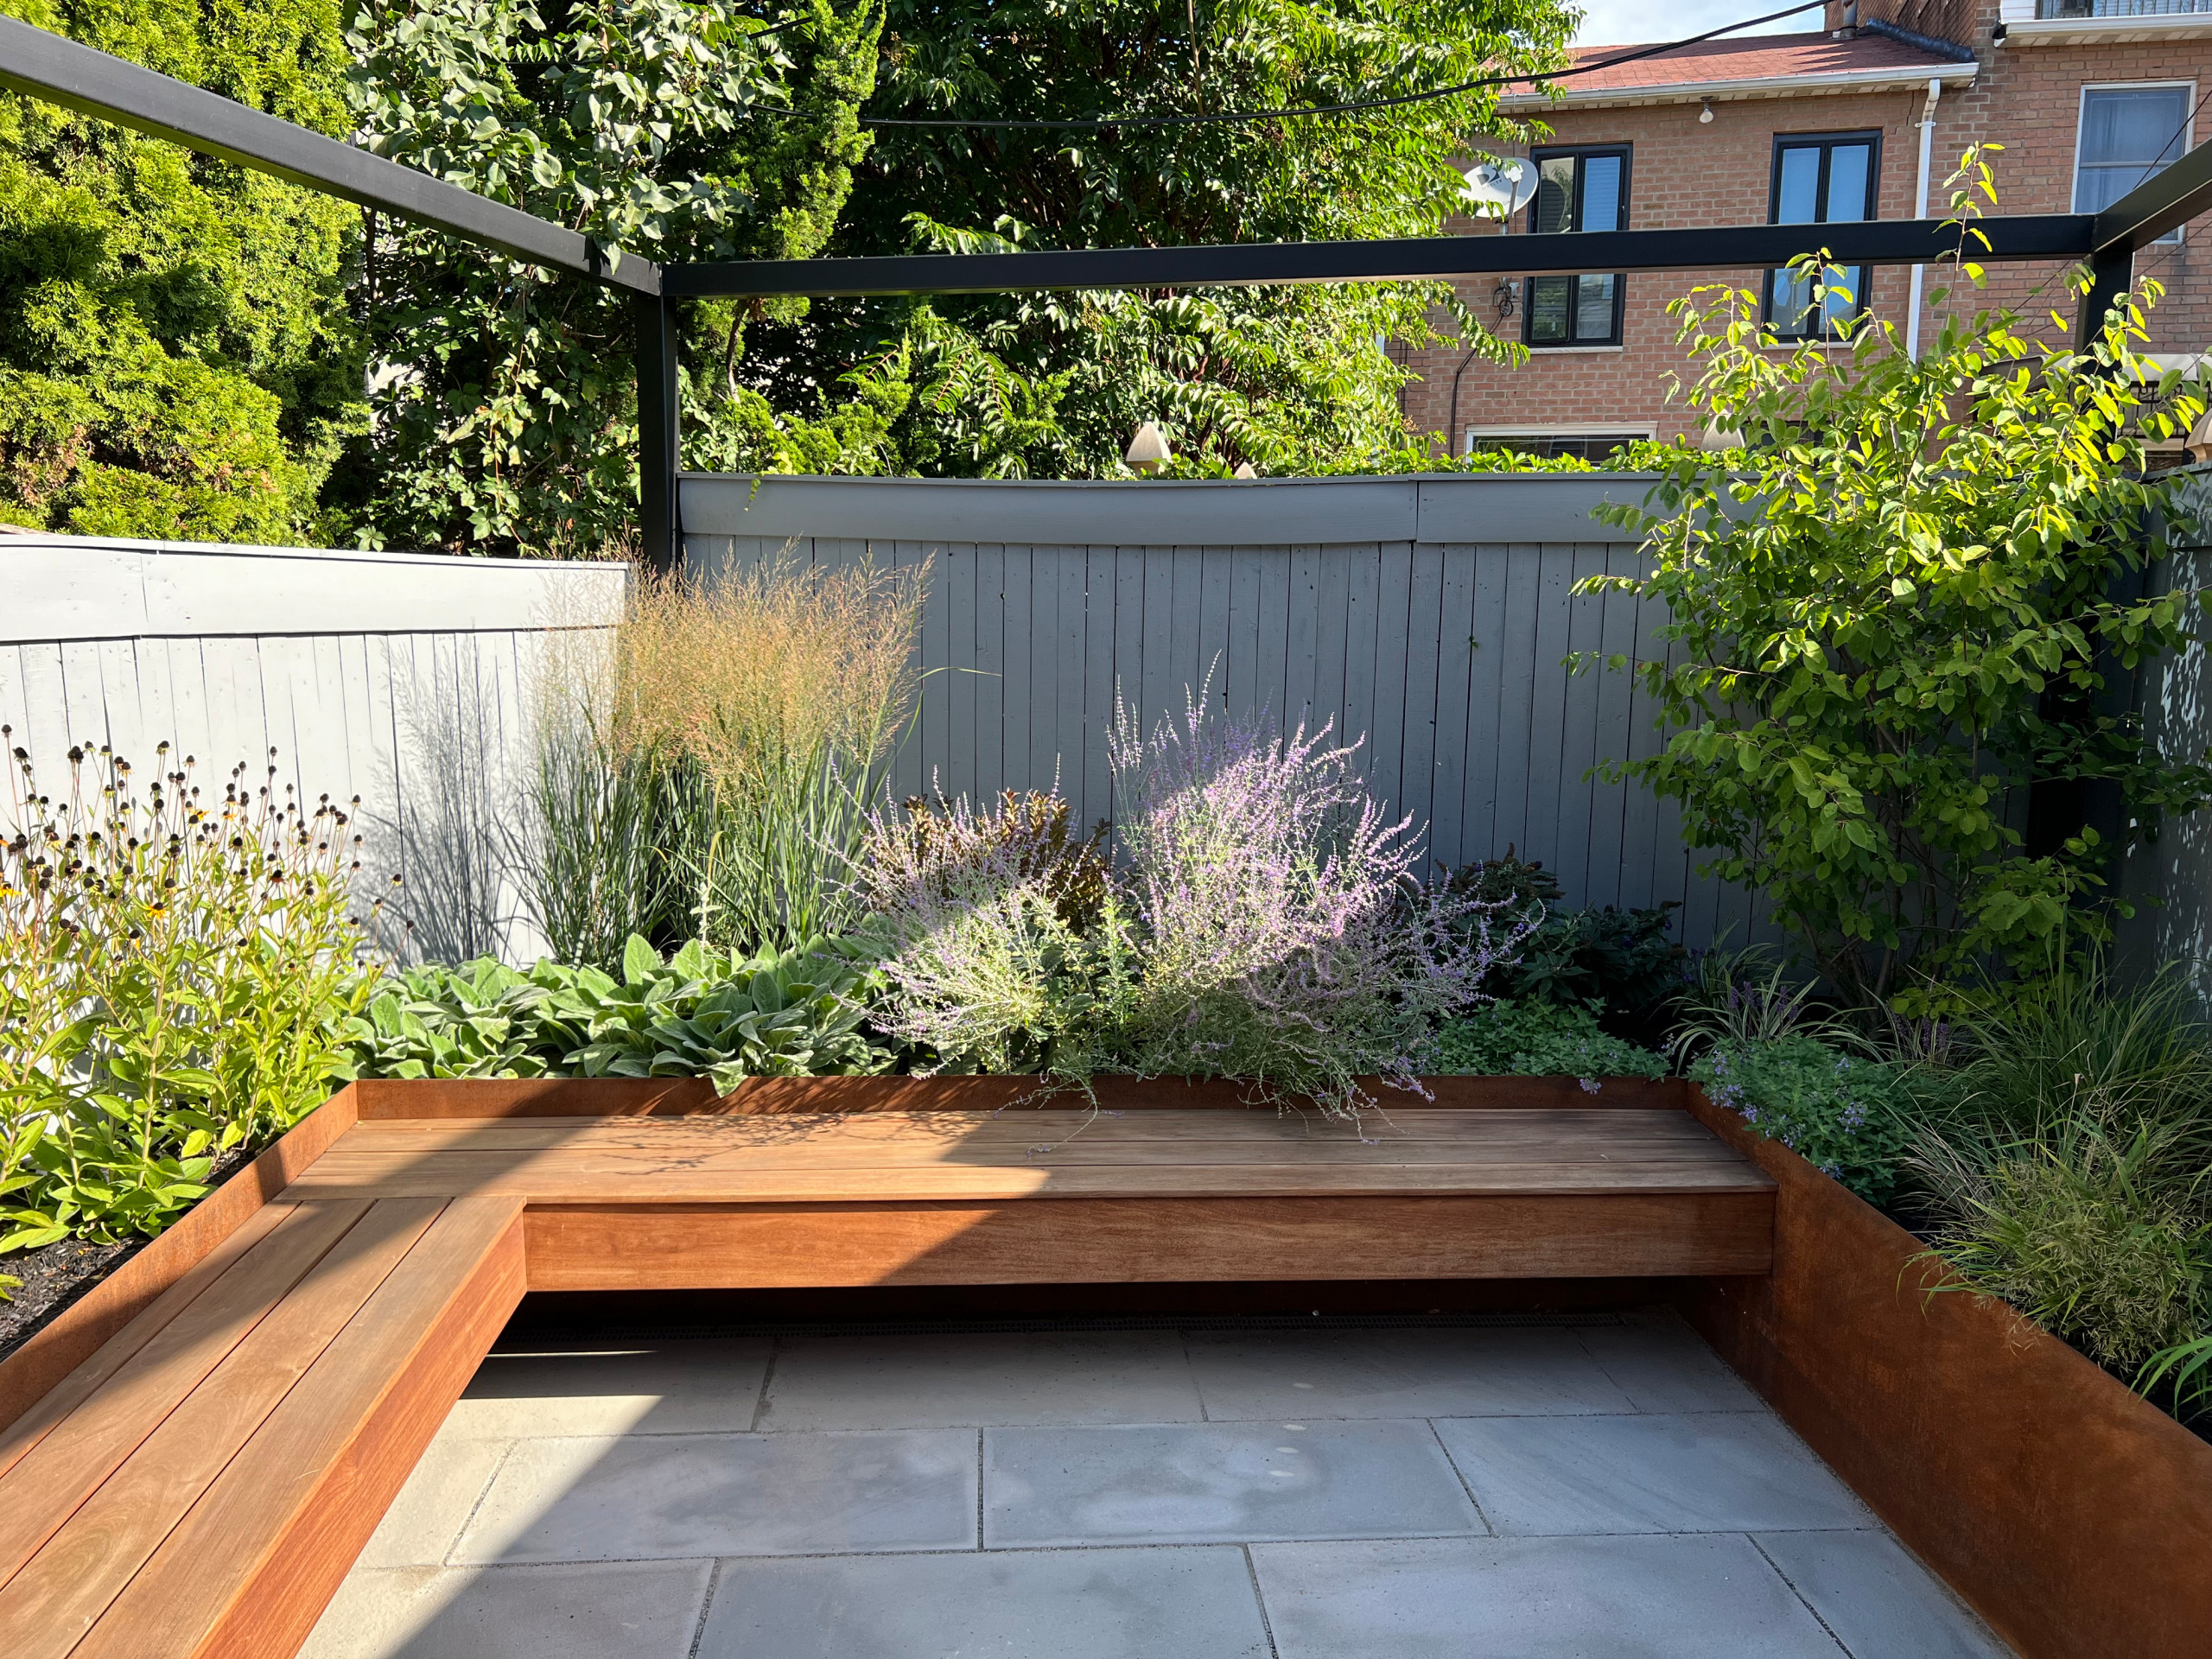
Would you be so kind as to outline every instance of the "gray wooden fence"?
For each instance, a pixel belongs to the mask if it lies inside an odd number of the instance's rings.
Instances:
[[[527,960],[539,943],[522,906],[513,868],[534,670],[548,627],[608,628],[620,615],[629,572],[620,564],[555,565],[416,556],[14,536],[0,537],[0,720],[33,757],[43,792],[62,795],[72,744],[110,744],[151,782],[158,742],[195,759],[195,780],[219,793],[231,766],[245,760],[256,775],[270,762],[306,798],[361,797],[366,867],[374,885],[400,874],[387,943],[410,952],[450,958],[494,950]]]
[[[1639,548],[1590,516],[1601,499],[1641,500],[1649,481],[1633,477],[1554,474],[1210,483],[1031,483],[693,476],[683,480],[686,565],[698,573],[775,557],[931,566],[920,650],[925,677],[918,723],[898,760],[898,789],[974,794],[1058,784],[1086,823],[1111,812],[1105,743],[1119,696],[1150,726],[1202,685],[1224,706],[1364,738],[1369,785],[1397,810],[1428,825],[1432,855],[1452,865],[1515,849],[1556,872],[1571,903],[1637,906],[1679,901],[1688,944],[1751,938],[1758,918],[1752,895],[1696,875],[1672,804],[1589,775],[1600,762],[1648,753],[1660,740],[1646,699],[1624,673],[1570,674],[1562,663],[1572,652],[1645,653],[1662,614],[1630,597],[1574,597],[1581,577],[1638,570]]]

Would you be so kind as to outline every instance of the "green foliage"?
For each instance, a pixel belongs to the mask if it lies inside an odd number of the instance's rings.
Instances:
[[[487,958],[454,967],[428,965],[410,969],[381,984],[365,1012],[346,1027],[359,1076],[391,1077],[708,1077],[726,1094],[747,1077],[866,1075],[888,1070],[893,1055],[863,1028],[880,982],[866,949],[836,940],[817,940],[790,951],[751,957],[691,942],[666,959],[643,938],[632,938],[624,950],[620,979],[596,969],[542,961],[525,973]]]
[[[323,1099],[346,1067],[333,1027],[364,1004],[374,977],[359,964],[364,934],[348,915],[354,848],[346,815],[327,802],[308,809],[273,785],[250,788],[240,765],[219,802],[203,800],[185,767],[134,793],[129,764],[106,750],[71,750],[71,788],[61,804],[38,793],[29,757],[15,749],[18,785],[0,879],[0,1254],[75,1236],[106,1241],[157,1233],[205,1192],[220,1166],[279,1135]]]
[[[1660,1055],[1605,1033],[1599,1024],[1599,1004],[1541,1000],[1523,1002],[1503,999],[1442,1027],[1421,1068],[1434,1075],[1573,1077],[1592,1082],[1615,1077],[1656,1078],[1668,1075],[1667,1063]]]
[[[341,295],[355,260],[353,207],[33,99],[0,92],[0,519],[73,533],[257,543],[314,541],[343,527],[318,515],[317,493],[345,435],[362,428],[360,352]],[[347,132],[341,87],[346,60],[335,8],[325,0],[270,0],[270,3],[5,0],[7,13],[329,135]]]
[[[355,118],[377,152],[588,233],[605,247],[658,258],[805,257],[821,250],[846,195],[851,165],[867,149],[855,112],[874,83],[880,13],[866,0],[842,15],[824,0],[792,4],[768,30],[726,0],[594,0],[543,12],[530,0],[471,0],[427,9],[400,0],[358,0],[347,35],[357,60],[349,86]],[[365,324],[379,363],[376,436],[348,483],[385,542],[490,550],[589,555],[628,545],[635,517],[635,417],[627,305],[621,294],[466,249],[432,232],[382,223],[372,242],[362,297]],[[683,315],[686,423],[710,449],[744,424],[726,389],[737,302],[691,305]]]
[[[1912,1098],[1900,1067],[1844,1054],[1808,1035],[1794,1033],[1763,1041],[1723,1039],[1710,1046],[1689,1071],[1715,1103],[1737,1113],[1762,1135],[1782,1142],[1856,1194],[1878,1205],[1888,1201],[1905,1156]]]
[[[1996,1296],[2102,1363],[2128,1373],[2202,1334],[2207,1279],[2212,1276],[2212,1225],[2161,1177],[2172,1158],[2171,1134],[2139,1122],[2129,1134],[2082,1117],[2040,1140],[2014,1143],[1961,1135],[1925,1147],[1917,1168],[1941,1211],[1935,1251],[1956,1271],[1963,1286]]]
[[[1396,394],[1407,378],[1377,342],[1418,346],[1459,335],[1468,348],[1500,361],[1519,352],[1489,335],[1445,283],[1337,285],[820,303],[801,321],[751,326],[738,378],[776,410],[794,448],[809,426],[866,408],[872,439],[842,470],[994,477],[1128,476],[1120,457],[1141,420],[1160,421],[1189,474],[1227,474],[1243,461],[1279,474],[1341,460],[1426,453],[1405,433]],[[1452,156],[1491,137],[1526,137],[1532,129],[1498,113],[1495,88],[1358,115],[1091,132],[878,128],[830,251],[853,254],[1433,236],[1463,197]],[[1181,9],[1124,0],[961,0],[950,5],[887,0],[880,87],[870,112],[892,118],[1057,118],[1296,107],[1452,85],[1500,71],[1539,71],[1561,63],[1573,16],[1555,0],[1270,0]],[[773,443],[721,454],[726,466],[781,465]]]
[[[1707,365],[1687,400],[1747,445],[1724,455],[1677,449],[1647,506],[1605,509],[1611,521],[1648,538],[1655,566],[1649,578],[1592,578],[1579,591],[1619,588],[1667,605],[1671,651],[1635,665],[1671,734],[1658,754],[1609,768],[1683,804],[1685,834],[1717,854],[1711,870],[1765,893],[1844,995],[1869,1004],[1967,975],[1984,961],[2037,969],[2062,938],[2103,938],[2110,924],[2094,899],[2118,854],[2074,814],[2026,839],[2021,828],[2031,790],[2097,785],[2114,793],[2132,841],[2212,797],[2212,769],[2163,758],[2135,718],[2110,701],[2109,673],[2183,647],[2198,594],[2184,589],[2126,598],[2120,577],[2147,569],[2145,531],[2167,487],[2141,474],[2144,439],[2190,425],[2202,406],[2134,353],[2158,287],[2146,280],[2112,315],[2091,351],[2079,355],[2042,343],[2004,310],[1948,315],[1913,359],[1885,322],[1853,323],[1848,349],[1770,350],[1756,293],[1707,288],[1675,305],[1684,340]],[[1986,184],[1983,165],[1971,153],[1962,178]],[[1974,234],[1961,194],[1962,241]]]
[[[1567,909],[1557,879],[1538,861],[1522,861],[1510,847],[1503,857],[1465,865],[1445,878],[1444,889],[1514,916],[1537,915],[1541,918],[1520,943],[1517,958],[1501,968],[1484,988],[1487,994],[1521,1001],[1580,1004],[1594,1000],[1610,1019],[1639,1024],[1649,1021],[1680,988],[1681,950],[1667,938],[1673,902],[1655,908],[1624,910],[1613,906]]]
[[[1966,1287],[1997,1296],[2123,1375],[2142,1369],[2137,1384],[2147,1389],[2170,1376],[2177,1405],[2191,1403],[2202,1376],[2190,1368],[2190,1345],[2212,1323],[2212,1048],[2190,979],[2177,969],[2123,982],[2094,954],[2027,983],[1976,986],[1961,999],[1959,1058],[1942,1094],[1923,1107],[1912,1164],[1934,1244]]]

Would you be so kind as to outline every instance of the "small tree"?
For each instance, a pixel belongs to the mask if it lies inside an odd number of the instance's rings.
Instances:
[[[1752,291],[1701,288],[1671,308],[1704,371],[1687,400],[1744,447],[1719,454],[1675,449],[1644,508],[1612,508],[1607,517],[1649,538],[1650,575],[1586,582],[1666,602],[1669,658],[1635,665],[1672,734],[1660,753],[1608,768],[1682,803],[1691,844],[1719,850],[1711,872],[1765,893],[1840,991],[1869,1001],[1924,1001],[1931,987],[1979,965],[2033,966],[2072,940],[2103,938],[2121,904],[2090,904],[2120,848],[2082,821],[2080,792],[2092,783],[2116,791],[2130,840],[2150,837],[2163,816],[2212,800],[2212,768],[2160,755],[2136,719],[2107,697],[2110,674],[2187,645],[2196,588],[2125,597],[2123,577],[2148,567],[2148,524],[2166,492],[2143,473],[2145,440],[2193,422],[2204,405],[2134,353],[2160,287],[2146,280],[2110,313],[2092,349],[2079,353],[2033,338],[2008,310],[1948,315],[1916,361],[1885,322],[1840,323],[1847,352],[1810,341],[1780,357]],[[1994,197],[1986,162],[1970,150],[1954,178],[1960,275],[1980,288],[1970,191]],[[2076,808],[2028,834],[2031,791]]]

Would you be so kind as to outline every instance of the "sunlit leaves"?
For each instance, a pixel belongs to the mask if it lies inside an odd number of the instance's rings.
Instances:
[[[1661,753],[1618,768],[1684,804],[1686,830],[1723,875],[1760,889],[1840,986],[1871,997],[1921,994],[1926,982],[1993,961],[2033,959],[2056,938],[2097,938],[2108,924],[2095,899],[2119,847],[2086,828],[2028,844],[2028,795],[2040,784],[2111,789],[2133,837],[2212,797],[2212,769],[2157,753],[2137,721],[2103,706],[2111,660],[2130,666],[2183,646],[2202,596],[2186,590],[2122,601],[2113,579],[2147,566],[2145,531],[2165,491],[2142,474],[2143,441],[2186,428],[2203,410],[2196,395],[2134,355],[2158,286],[2144,283],[2086,354],[2038,344],[2002,312],[1945,318],[1916,362],[1881,322],[1854,323],[1850,353],[1766,348],[1757,296],[1703,289],[1674,308],[1702,372],[1687,397],[1713,428],[1744,431],[1748,447],[1724,456],[1677,450],[1646,505],[1609,515],[1649,537],[1653,570],[1634,590],[1669,607],[1671,657],[1636,665],[1672,733]],[[1970,156],[1964,180],[1982,193],[1982,162]]]

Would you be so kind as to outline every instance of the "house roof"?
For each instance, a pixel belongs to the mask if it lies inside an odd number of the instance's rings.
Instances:
[[[1821,32],[1707,41],[1560,81],[1567,106],[1599,107],[1644,104],[1828,94],[1919,86],[1933,77],[1949,82],[1972,80],[1979,65],[1949,59],[1885,35],[1866,32],[1846,41]],[[1560,103],[1522,82],[1509,90],[1500,102],[1508,110],[1531,111]],[[1578,48],[1572,54],[1576,67],[1642,49],[1633,44]]]

